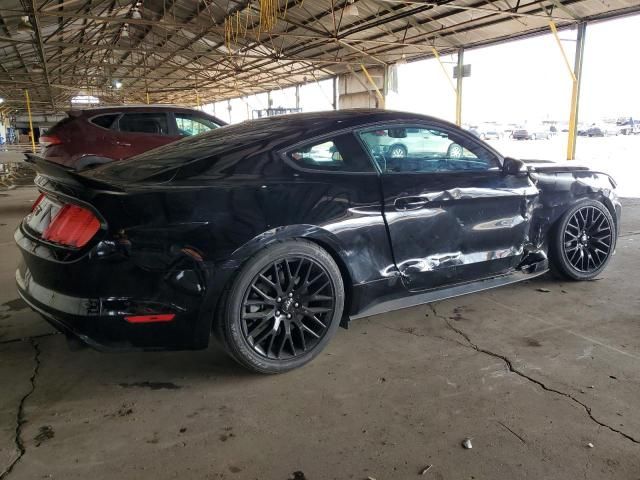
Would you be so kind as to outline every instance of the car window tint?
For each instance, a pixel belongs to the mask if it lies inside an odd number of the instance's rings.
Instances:
[[[210,131],[221,126],[206,118],[197,116],[192,114],[176,113],[175,116],[177,126],[179,134],[183,136],[191,136]]]
[[[109,129],[117,118],[118,118],[119,114],[109,114],[107,115],[102,115],[95,117],[91,119],[91,123],[100,127],[104,128]]]
[[[391,128],[378,128],[360,132],[361,138],[383,173],[425,172],[480,171],[499,167],[499,162],[495,155],[480,144],[472,141],[452,131],[437,128],[417,127],[395,127]]]
[[[168,125],[167,118],[165,113],[126,113],[119,119],[119,130],[123,132],[138,133],[143,133],[161,135],[168,135]]]
[[[361,172],[374,172],[373,166],[352,134],[344,134],[331,139],[320,141],[292,149],[287,155],[297,166],[308,169],[328,171]]]

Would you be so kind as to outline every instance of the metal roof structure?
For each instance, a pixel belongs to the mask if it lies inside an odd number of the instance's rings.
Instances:
[[[43,112],[64,111],[73,95],[94,95],[106,103],[145,102],[147,92],[154,103],[193,103],[197,94],[202,101],[214,101],[276,89],[329,77],[365,66],[383,65],[429,57],[436,51],[445,55],[458,49],[483,45],[547,31],[551,19],[561,28],[583,21],[640,12],[640,1],[636,0],[401,0],[0,0],[0,97],[5,98],[5,105],[24,111],[24,90],[29,89],[33,110]]]

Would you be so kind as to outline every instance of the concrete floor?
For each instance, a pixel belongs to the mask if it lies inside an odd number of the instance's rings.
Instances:
[[[546,276],[530,282],[354,322],[348,331],[340,330],[325,352],[305,368],[277,377],[254,376],[243,371],[216,348],[201,352],[104,355],[90,350],[69,352],[65,340],[19,301],[12,282],[18,254],[12,243],[12,230],[36,196],[33,189],[19,188],[0,196],[0,470],[9,479],[137,479],[141,478],[246,479],[503,479],[640,479],[640,199],[625,201],[624,222],[617,255],[598,282],[562,283]],[[462,449],[461,440],[472,437],[473,450]],[[432,464],[423,477],[419,473]]]

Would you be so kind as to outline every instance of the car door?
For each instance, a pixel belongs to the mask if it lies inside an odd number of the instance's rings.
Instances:
[[[380,169],[383,197],[383,206],[395,261],[407,289],[415,291],[476,280],[509,272],[520,263],[528,237],[531,219],[527,207],[539,192],[528,176],[504,175],[499,156],[472,136],[448,126],[430,125],[379,126],[357,132]],[[408,151],[405,158],[386,158],[382,151],[370,148],[372,134],[380,135],[381,130],[391,137],[403,137],[403,128],[422,129],[438,139],[440,147],[429,152]]]
[[[125,112],[119,119],[117,123],[117,127],[111,140],[113,154],[115,159],[124,159],[172,142],[180,138],[170,128],[169,118],[166,112],[159,111],[157,112]]]

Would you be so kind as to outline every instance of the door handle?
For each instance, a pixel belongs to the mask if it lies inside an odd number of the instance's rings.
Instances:
[[[419,209],[423,207],[427,204],[427,200],[426,200],[421,197],[416,196],[414,197],[401,197],[395,200],[394,205],[396,209],[402,211]]]
[[[121,146],[130,147],[131,145],[131,143],[116,141],[116,145]]]

